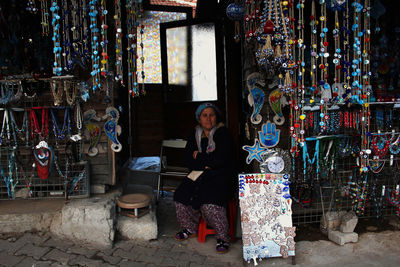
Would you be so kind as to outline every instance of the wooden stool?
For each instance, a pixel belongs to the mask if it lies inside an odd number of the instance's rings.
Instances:
[[[121,214],[125,216],[128,216],[132,218],[138,218],[146,214],[151,211],[151,198],[149,195],[140,193],[133,193],[135,194],[130,194],[124,195],[118,198],[117,200],[117,204],[120,208],[125,210],[121,210]],[[145,209],[139,212],[139,208],[144,208],[147,207],[147,209]]]

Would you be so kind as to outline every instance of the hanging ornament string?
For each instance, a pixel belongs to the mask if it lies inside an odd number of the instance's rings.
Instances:
[[[99,48],[100,50],[99,43],[99,29],[97,23],[97,18],[98,12],[97,8],[98,2],[97,0],[91,0],[89,3],[90,28],[91,32],[91,51],[92,69],[91,73],[92,79],[92,90],[95,91],[101,88],[100,77],[100,61]]]
[[[304,138],[305,131],[304,127],[306,118],[306,115],[304,111],[305,97],[304,77],[305,71],[305,51],[306,47],[304,43],[305,38],[304,33],[304,4],[305,0],[300,0],[296,7],[299,11],[299,16],[297,30],[298,28],[298,35],[299,37],[297,41],[298,53],[298,68],[297,79],[299,83],[298,91],[300,91],[300,97],[298,101],[300,103],[299,118],[301,122],[300,131],[299,130],[300,136],[300,142],[303,143],[305,142],[305,136]]]
[[[145,68],[144,61],[145,63],[144,50],[144,42],[143,44],[144,38],[144,34],[145,26],[146,25],[142,24],[140,26],[140,46],[141,54],[140,52],[141,69],[141,73],[140,71],[142,81],[140,89],[140,93],[143,95],[147,94],[146,93],[145,88]]]
[[[310,68],[311,83],[310,92],[311,90],[310,104],[314,104],[314,96],[318,91],[316,82],[318,74],[317,61],[318,56],[317,49],[317,30],[316,26],[317,24],[316,15],[315,0],[312,1],[311,10],[310,22],[311,30],[311,62],[311,70]]]
[[[30,116],[29,114],[30,119],[31,133],[31,139],[34,140],[35,134],[39,136],[39,140],[41,141],[46,139],[48,135],[48,108],[42,107],[32,107],[30,110]],[[41,111],[41,126],[39,126],[39,123],[35,110],[37,110]]]
[[[62,54],[64,70],[67,71],[71,70],[72,68],[71,52],[72,44],[70,38],[70,13],[71,13],[69,9],[72,8],[68,5],[68,1],[62,1],[61,4],[62,11],[62,15],[60,20],[62,24],[63,42],[63,50],[64,50]]]
[[[49,15],[48,4],[48,0],[40,0],[41,6],[41,17],[42,35],[44,36],[48,36],[49,34]]]
[[[137,16],[139,11],[137,2],[132,0],[126,0],[127,18],[127,42],[128,42],[127,46],[128,56],[127,60],[128,70],[128,91],[129,95],[134,97],[139,95],[137,79],[137,64],[136,60],[137,52],[137,27],[139,23],[137,20]]]
[[[116,38],[115,43],[116,41],[115,48],[115,53],[116,57],[115,62],[116,73],[115,76],[115,80],[120,82],[122,86],[123,84],[124,86],[123,75],[123,70],[122,57],[123,53],[122,44],[122,32],[121,15],[122,17],[121,8],[121,0],[115,0],[115,5],[114,3],[115,11],[114,9],[115,30]]]
[[[62,75],[62,60],[61,56],[62,50],[61,44],[60,25],[60,17],[58,11],[59,13],[60,8],[57,3],[57,0],[53,0],[51,8],[50,6],[50,10],[52,13],[52,17],[53,37],[52,36],[53,44],[53,51],[54,57],[53,70],[53,74],[60,76]]]
[[[108,74],[108,68],[109,70],[108,63],[108,54],[107,49],[108,45],[107,32],[108,27],[107,22],[107,18],[108,12],[106,4],[107,0],[101,0],[100,4],[101,6],[101,17],[100,15],[101,23],[101,40],[100,44],[102,49],[101,57],[102,55],[101,64],[101,75],[105,78]]]

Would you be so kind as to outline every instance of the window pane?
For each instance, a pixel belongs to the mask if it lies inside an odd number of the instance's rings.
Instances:
[[[187,27],[181,27],[179,28],[171,28],[166,30],[167,44],[167,51],[168,73],[168,80],[169,84],[180,85],[187,85],[188,81],[188,74],[187,65],[188,53],[187,49],[188,37]]]
[[[161,74],[161,62],[160,41],[160,37],[159,24],[161,23],[186,19],[186,13],[167,12],[157,11],[148,11],[144,14],[144,18],[141,25],[144,25],[143,44],[145,80],[143,81],[140,74],[138,77],[138,83],[162,83]],[[141,60],[137,61],[138,67],[138,73],[140,73],[143,68]],[[140,46],[138,46],[138,59],[142,56],[142,50]],[[138,31],[138,45],[141,42],[140,37],[139,28]]]

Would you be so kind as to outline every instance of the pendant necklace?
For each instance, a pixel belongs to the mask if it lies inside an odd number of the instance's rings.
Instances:
[[[29,114],[30,119],[31,131],[31,139],[34,140],[35,134],[38,135],[40,141],[41,141],[47,138],[48,134],[48,108],[42,107],[32,107],[30,111],[30,116]],[[41,111],[41,126],[40,128],[39,123],[35,110],[37,110]]]
[[[17,137],[17,136],[23,141],[25,141],[26,145],[24,146],[29,147],[29,130],[28,119],[28,115],[26,110],[24,110],[22,126],[18,127],[14,114],[15,109],[9,111],[11,122],[11,128],[16,148],[18,146]],[[25,136],[22,135],[25,133]]]

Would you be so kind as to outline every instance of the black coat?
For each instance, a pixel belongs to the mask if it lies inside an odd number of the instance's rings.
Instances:
[[[233,137],[227,128],[223,126],[217,129],[214,134],[215,150],[207,155],[206,150],[208,143],[208,137],[203,137],[201,141],[202,152],[197,154],[196,160],[193,157],[193,152],[198,150],[194,131],[190,136],[187,143],[184,154],[184,161],[186,166],[191,170],[204,170],[202,174],[195,182],[186,177],[178,187],[175,192],[174,196],[174,200],[185,205],[189,205],[198,210],[201,204],[213,204],[221,206],[225,206],[234,195],[236,186],[237,176],[235,169],[235,149]],[[207,165],[211,169],[204,169]]]

